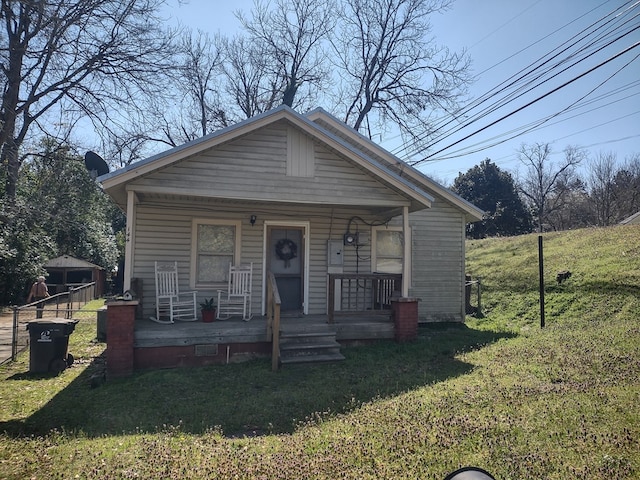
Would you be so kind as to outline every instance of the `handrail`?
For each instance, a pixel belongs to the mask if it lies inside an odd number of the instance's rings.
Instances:
[[[274,274],[268,270],[267,275],[267,338],[272,340],[272,371],[277,371],[280,357],[280,349],[279,345],[280,337],[280,317],[281,299]]]
[[[328,323],[334,323],[336,315],[389,315],[391,298],[400,295],[402,280],[402,274],[387,274],[377,273],[361,274],[355,273],[343,274],[329,274],[328,311]]]

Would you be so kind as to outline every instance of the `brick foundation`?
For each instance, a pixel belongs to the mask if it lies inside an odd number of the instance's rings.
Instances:
[[[134,367],[134,328],[136,308],[139,301],[113,301],[107,303],[107,347],[106,351],[107,367],[107,375],[115,377],[131,375]]]
[[[418,326],[418,298],[392,298],[392,311],[395,324],[395,338],[397,342],[403,342],[415,340],[417,338]]]
[[[229,347],[229,359],[230,363],[257,357],[268,357],[271,353],[271,345],[268,341],[259,343],[235,344],[217,344],[217,353],[207,352],[205,347],[198,355],[198,346],[194,345],[180,346],[168,346],[136,348],[134,352],[134,366],[135,370],[201,366],[225,364],[227,360],[227,347]]]

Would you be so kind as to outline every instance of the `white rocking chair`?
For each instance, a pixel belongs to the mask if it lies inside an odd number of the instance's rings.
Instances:
[[[179,292],[178,281],[177,262],[159,262],[155,261],[155,268],[156,296],[156,317],[149,317],[153,321],[164,324],[173,324],[174,320],[187,321],[197,321],[196,298],[197,292],[193,291],[185,292]]]
[[[252,269],[253,263],[247,264],[249,265],[229,266],[229,272],[228,287],[227,291],[218,290],[217,319],[227,319],[235,315],[242,315],[242,320],[247,321],[252,318],[251,309]]]

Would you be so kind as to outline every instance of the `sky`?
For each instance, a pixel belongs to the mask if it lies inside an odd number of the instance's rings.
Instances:
[[[593,158],[599,154],[615,153],[619,165],[634,152],[640,154],[640,0],[456,0],[450,10],[431,19],[432,35],[437,43],[455,51],[465,50],[471,59],[474,82],[469,88],[463,109],[455,117],[439,118],[437,138],[427,151],[408,150],[401,138],[392,132],[374,140],[404,160],[418,163],[416,168],[446,184],[451,184],[457,175],[464,172],[488,158],[500,167],[513,173],[523,168],[516,155],[522,145],[549,143],[552,149],[552,162],[560,162],[567,146],[583,147]],[[250,11],[253,0],[190,0],[174,4],[166,13],[168,20],[208,32],[231,35],[239,31],[240,25],[233,13],[237,10]],[[530,74],[517,83],[518,90],[508,84],[536,66],[549,67],[560,59],[565,61],[537,80]],[[566,58],[583,46],[585,55]]]

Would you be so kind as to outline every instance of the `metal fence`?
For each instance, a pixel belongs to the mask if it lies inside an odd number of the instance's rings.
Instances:
[[[478,276],[476,280],[472,280],[471,275],[466,275],[465,288],[465,307],[467,315],[473,315],[479,318],[483,317],[482,309],[481,288],[482,290],[481,278]],[[477,306],[471,305],[472,289],[476,289],[476,302]]]
[[[26,349],[29,343],[29,335],[26,327],[27,323],[38,318],[57,318],[72,319],[73,315],[88,303],[96,298],[96,283],[92,282],[46,298],[45,300],[24,305],[11,307],[11,315],[3,315],[0,322],[0,364],[16,359],[17,354]]]

